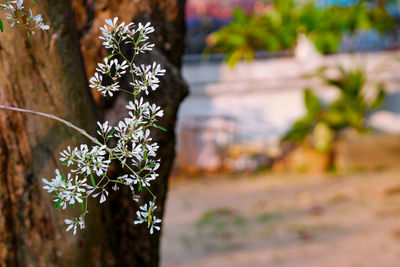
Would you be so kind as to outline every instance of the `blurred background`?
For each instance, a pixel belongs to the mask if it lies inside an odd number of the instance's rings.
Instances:
[[[357,1],[353,0],[219,0],[188,0],[186,4],[186,49],[182,71],[191,91],[179,110],[177,129],[177,154],[167,202],[162,241],[162,266],[400,266],[400,13],[400,3],[396,0]]]

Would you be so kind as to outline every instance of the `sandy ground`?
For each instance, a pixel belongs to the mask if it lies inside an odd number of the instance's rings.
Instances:
[[[360,173],[342,176],[336,175],[321,176],[262,174],[250,176],[208,178],[200,180],[175,182],[171,185],[168,199],[162,243],[162,267],[179,266],[261,266],[298,267],[330,266],[341,267],[400,267],[400,171],[383,171],[374,173]]]

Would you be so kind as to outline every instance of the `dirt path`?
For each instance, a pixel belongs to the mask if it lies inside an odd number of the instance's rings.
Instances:
[[[386,171],[375,173],[365,173],[342,176],[332,176],[316,177],[308,176],[264,174],[250,177],[207,179],[200,181],[195,181],[176,183],[171,186],[167,206],[162,244],[162,266],[202,266],[213,267],[232,266],[331,267],[400,267],[400,171]]]

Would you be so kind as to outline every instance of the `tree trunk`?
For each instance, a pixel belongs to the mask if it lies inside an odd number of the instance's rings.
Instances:
[[[54,211],[50,195],[42,189],[41,177],[54,178],[54,170],[59,164],[58,159],[59,151],[70,145],[82,142],[89,143],[76,133],[53,121],[23,114],[0,111],[0,266],[157,266],[159,259],[159,233],[149,236],[147,228],[133,225],[136,207],[126,191],[111,194],[110,201],[100,205],[93,203],[86,227],[77,237],[65,232],[64,219],[74,215],[69,212]],[[70,2],[66,0],[41,0],[36,8],[49,20],[51,27],[50,32],[38,32],[31,39],[27,39],[24,32],[7,28],[5,33],[1,33],[0,46],[0,104],[15,106],[51,113],[68,120],[90,132],[94,131],[98,110],[88,89],[79,49],[79,42]],[[113,1],[75,0],[74,7],[78,18],[81,10],[87,19],[78,22],[87,74],[93,75],[95,65],[105,54],[97,40],[98,27],[104,23],[104,19],[113,16],[121,16],[123,20],[131,21],[135,18],[151,19],[157,30],[157,49],[140,60],[148,62],[157,61],[169,72],[162,81],[159,91],[151,98],[165,109],[165,117],[161,124],[169,130],[166,134],[157,132],[154,136],[160,145],[159,156],[162,160],[158,181],[151,187],[158,197],[159,218],[162,214],[167,188],[168,175],[174,158],[174,128],[179,104],[187,93],[187,88],[180,75],[180,61],[183,51],[183,0],[139,1],[125,0]],[[121,95],[112,103],[98,103],[106,112],[106,119],[114,120],[125,116],[119,112],[126,100]]]
[[[64,217],[73,215],[54,211],[53,203],[48,193],[41,189],[43,185],[41,181],[41,177],[54,178],[54,168],[59,165],[57,153],[67,145],[83,141],[82,137],[56,122],[37,117],[1,111],[0,118],[0,266],[62,266],[94,263],[91,257],[84,258],[84,254],[89,253],[95,247],[81,245],[92,242],[91,236],[95,230],[89,228],[88,232],[76,238],[65,232]],[[76,34],[72,10],[68,1],[52,0],[46,2],[42,1],[39,6],[40,12],[50,21],[52,28],[47,32],[37,32],[30,40],[22,30],[7,28],[5,33],[1,33],[0,46],[0,103],[50,113],[66,119],[93,132],[96,118],[96,107],[87,87]],[[98,218],[101,213],[95,213],[91,215]]]
[[[152,40],[156,45],[152,52],[137,59],[139,63],[150,64],[155,61],[168,71],[161,81],[160,87],[156,92],[151,94],[150,102],[155,102],[164,109],[165,114],[161,125],[166,128],[168,132],[154,131],[153,138],[161,145],[158,155],[161,159],[160,175],[151,188],[157,197],[158,212],[157,217],[162,216],[166,197],[169,175],[175,155],[175,128],[176,116],[179,105],[188,93],[187,87],[180,74],[181,61],[184,50],[184,38],[185,34],[184,11],[185,0],[143,0],[139,1],[125,0],[114,1],[110,0],[74,0],[73,5],[81,38],[81,48],[88,77],[92,76],[95,71],[96,63],[107,55],[107,51],[101,47],[101,43],[97,37],[100,33],[99,27],[103,25],[106,18],[120,17],[120,21],[143,23],[150,21],[156,29],[155,36]],[[122,193],[111,197],[112,209],[106,218],[113,218],[107,222],[110,226],[117,225],[113,231],[114,235],[110,237],[112,255],[119,255],[118,266],[157,266],[159,261],[160,232],[158,232],[149,238],[146,227],[132,227],[131,222],[137,208],[130,199],[128,190]],[[124,107],[129,100],[126,96],[121,94],[110,102],[103,102],[98,96],[97,92],[93,92],[94,96],[99,107],[104,111],[106,119],[114,122],[126,116]]]

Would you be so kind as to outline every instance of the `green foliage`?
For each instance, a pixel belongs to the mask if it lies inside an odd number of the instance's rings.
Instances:
[[[312,1],[299,3],[295,0],[272,0],[272,9],[263,15],[251,14],[247,15],[239,9],[235,10],[232,22],[213,34],[209,39],[209,46],[205,52],[214,52],[225,53],[227,62],[231,67],[242,59],[251,60],[254,56],[254,52],[258,50],[276,51],[292,49],[296,44],[298,34],[305,34],[313,41],[318,51],[325,53],[333,53],[338,51],[343,33],[353,33],[359,30],[374,29],[384,34],[395,26],[395,21],[387,11],[385,7],[385,3],[393,0],[377,1],[361,1],[351,6],[331,6],[324,8],[320,8]]]
[[[304,91],[304,103],[307,111],[306,115],[295,122],[292,126],[289,132],[285,135],[284,140],[290,141],[295,143],[304,141],[310,135],[314,148],[320,151],[329,151],[332,143],[338,132],[346,128],[352,128],[359,132],[363,132],[367,131],[365,124],[365,118],[368,112],[379,107],[383,103],[385,96],[385,88],[383,83],[378,83],[375,89],[377,94],[371,99],[366,99],[364,95],[363,89],[366,83],[366,76],[364,70],[359,68],[347,70],[340,66],[337,69],[340,75],[336,78],[331,78],[325,75],[325,70],[321,72],[320,76],[324,83],[337,89],[340,93],[337,99],[328,104],[324,104],[309,88]]]
[[[323,105],[322,101],[315,95],[311,89],[306,89],[304,92],[304,101],[307,113],[304,117],[296,121],[293,125],[291,129],[287,134],[284,139],[290,141],[295,142],[299,142],[305,139],[310,132],[311,132],[313,127],[315,123],[320,117],[321,113],[325,111],[325,107]]]

